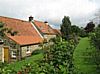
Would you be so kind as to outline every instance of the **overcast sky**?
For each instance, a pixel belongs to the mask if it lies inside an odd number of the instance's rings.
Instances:
[[[16,18],[26,20],[28,20],[28,18],[31,14],[35,19],[42,21],[48,21],[51,25],[52,26],[56,28],[59,28],[59,26],[61,23],[63,17],[66,16],[70,16],[70,17],[72,24],[79,25],[77,26],[82,26],[84,27],[89,20],[93,18],[94,14],[100,6],[100,0],[0,0],[0,16],[4,16]]]

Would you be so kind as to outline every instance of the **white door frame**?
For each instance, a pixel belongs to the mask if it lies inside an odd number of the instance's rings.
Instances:
[[[3,64],[5,60],[4,59],[4,47],[8,47],[10,51],[10,47],[8,46],[3,46],[2,49],[2,60]],[[8,54],[9,54],[9,53],[8,52]]]
[[[2,61],[4,64],[4,48],[2,46]]]

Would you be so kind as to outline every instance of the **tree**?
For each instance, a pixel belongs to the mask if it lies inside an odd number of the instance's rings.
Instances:
[[[95,30],[94,33],[91,34],[91,41],[92,45],[94,45],[96,49],[92,56],[93,56],[94,60],[93,58],[95,65],[96,63],[97,72],[100,73],[100,25],[98,25]]]
[[[92,22],[89,22],[85,28],[85,31],[88,33],[93,31],[95,26],[96,25]]]
[[[7,33],[8,33],[12,36],[17,35],[18,31],[13,31],[11,27],[10,29],[8,29]]]
[[[78,26],[74,25],[71,26],[72,33],[76,33],[74,34],[79,35],[80,31],[80,28]]]
[[[42,70],[40,71],[44,74],[73,74],[74,70],[73,59],[73,54],[75,47],[73,41],[71,40],[68,42],[64,40],[59,40],[62,38],[56,38],[52,41],[54,41],[54,44],[49,46],[47,46],[47,48],[45,49],[47,49],[44,54],[45,54],[44,57],[45,58],[41,61],[40,66]]]
[[[12,36],[17,35],[18,32],[17,31],[13,31],[13,29],[12,28],[8,28],[4,27],[4,23],[2,22],[0,22],[0,37],[4,37],[6,33],[8,33]]]
[[[83,27],[81,27],[80,30],[79,36],[82,37],[87,37],[88,35],[85,31]]]
[[[91,39],[94,44],[96,47],[96,48],[100,50],[100,28],[98,24],[98,28],[97,26],[94,33],[91,37],[93,39]]]
[[[100,24],[98,24],[98,27],[100,27]]]
[[[62,38],[65,38],[63,39],[68,40],[71,33],[71,25],[70,18],[68,16],[64,16],[63,20],[62,21],[61,28]]]
[[[7,29],[8,28],[4,28],[4,23],[2,22],[0,22],[0,37],[4,37],[5,35],[5,33],[4,33]]]

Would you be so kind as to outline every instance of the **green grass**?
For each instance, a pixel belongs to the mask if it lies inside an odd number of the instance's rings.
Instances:
[[[81,39],[78,45],[75,50],[74,55],[73,59],[74,57],[74,63],[76,70],[77,70],[81,73],[77,73],[80,74],[82,73],[83,74],[97,74],[96,71],[96,66],[94,62],[93,61],[93,57],[91,55],[94,53],[96,49],[93,47],[91,48],[90,42],[88,38],[81,38]]]
[[[42,60],[43,56],[43,53],[39,53],[35,55],[30,56],[32,57],[27,57],[27,58],[21,61],[19,61],[9,64],[8,67],[14,69],[16,71],[17,71],[21,70],[22,66],[23,66],[28,63],[37,64],[38,61]]]

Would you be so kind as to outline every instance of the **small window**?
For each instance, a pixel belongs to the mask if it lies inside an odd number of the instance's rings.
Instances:
[[[27,52],[31,50],[30,49],[28,45],[27,48]]]
[[[30,51],[30,47],[28,45],[27,48],[26,53],[28,54],[32,53]]]
[[[16,58],[16,51],[12,51],[12,58]]]
[[[4,39],[0,39],[0,44],[3,44],[4,41],[2,40]]]

